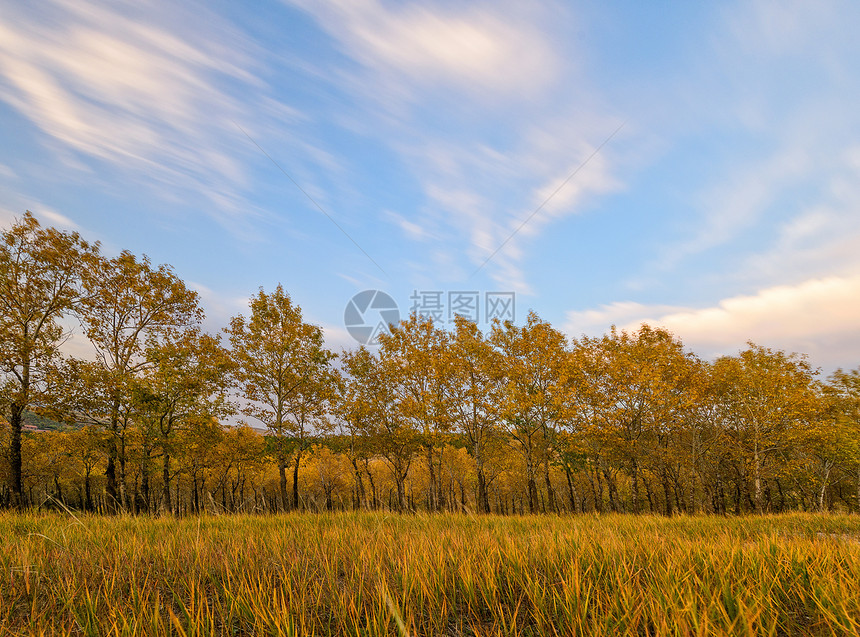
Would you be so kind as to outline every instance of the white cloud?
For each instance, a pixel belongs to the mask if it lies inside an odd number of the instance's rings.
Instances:
[[[331,351],[338,354],[343,350],[350,350],[358,348],[359,344],[348,332],[343,326],[327,324],[320,325],[323,330],[325,341],[325,347]]]
[[[553,78],[558,62],[539,30],[527,20],[519,20],[516,12],[503,18],[506,12],[492,5],[449,5],[445,6],[416,3],[401,5],[386,5],[377,0],[301,0],[294,2],[313,15],[324,28],[357,60],[376,73],[398,82],[407,81],[418,85],[453,84],[465,90],[482,89],[494,92],[527,94],[546,87]]]
[[[854,61],[857,56],[856,35],[851,27],[860,17],[859,4],[837,0],[812,4],[791,0],[777,4],[768,0],[752,0],[723,6],[714,12],[716,18],[702,34],[700,46],[690,49],[683,75],[661,79],[650,106],[652,126],[669,142],[669,161],[690,163],[678,172],[687,177],[666,189],[681,200],[676,219],[649,269],[662,274],[676,267],[697,268],[707,252],[710,268],[728,252],[746,251],[754,241],[759,249],[766,249],[777,226],[828,199],[828,180],[846,167],[845,149],[860,133],[860,118],[854,105],[860,93]],[[760,287],[780,281],[773,277],[769,282],[757,281]],[[684,108],[666,109],[666,104],[682,104]]]
[[[613,323],[624,329],[635,330],[643,323],[664,327],[681,337],[685,344],[704,356],[730,354],[743,347],[748,340],[773,347],[810,354],[813,363],[831,368],[838,366],[854,367],[860,363],[860,275],[811,279],[796,285],[780,285],[761,290],[755,294],[729,297],[710,307],[692,308],[641,305],[633,303],[617,303],[586,311],[568,312],[565,328],[570,335],[602,333]]]
[[[808,173],[810,166],[809,159],[802,150],[781,148],[766,159],[730,167],[731,174],[719,180],[698,196],[695,207],[699,212],[700,226],[694,236],[666,249],[661,264],[663,268],[673,267],[686,258],[735,239],[743,232],[756,224],[783,190],[794,184]]]
[[[36,215],[45,219],[52,225],[71,230],[80,230],[80,226],[68,217],[55,211],[44,208],[37,208],[35,212]]]
[[[204,7],[171,5],[101,5],[95,2],[54,0],[49,7],[31,8],[4,5],[0,17],[0,98],[40,129],[53,147],[71,153],[66,167],[85,168],[89,160],[105,162],[150,185],[169,197],[190,189],[214,203],[221,214],[239,211],[237,191],[247,184],[243,168],[233,155],[235,149],[223,141],[239,134],[230,120],[240,119],[244,109],[227,85],[236,82],[247,92],[259,92],[261,85],[247,69],[252,67],[251,45]],[[89,178],[96,178],[101,171],[94,171]]]
[[[408,238],[415,241],[421,241],[426,239],[429,234],[426,227],[414,222],[395,212],[389,210],[385,212],[385,217],[394,223],[402,232]]]
[[[240,313],[248,315],[250,302],[250,298],[246,296],[238,296],[232,297],[219,293],[200,283],[187,280],[186,285],[198,294],[202,306],[206,313],[206,325],[209,330],[215,332],[228,325],[230,319]]]
[[[542,233],[550,222],[580,210],[591,195],[618,188],[608,148],[597,155],[532,218],[528,218],[619,123],[580,68],[583,57],[576,41],[557,25],[574,26],[570,9],[551,3],[482,2],[463,4],[438,2],[389,4],[376,0],[297,0],[290,2],[311,14],[355,64],[340,63],[334,73],[339,87],[352,91],[381,127],[365,134],[380,135],[405,162],[427,196],[424,205],[393,220],[406,235],[430,244],[424,253],[432,258],[438,276],[450,280],[466,280],[492,255],[482,272],[505,288],[528,294],[531,290],[523,268],[528,240]],[[414,264],[412,275],[418,277],[427,264]]]
[[[835,1],[812,4],[799,0],[776,3],[766,0],[755,0],[742,3],[743,11],[726,10],[726,17],[732,36],[730,45],[739,48],[731,53],[745,55],[766,55],[776,57],[795,54],[800,50],[812,47],[819,50],[834,40],[854,34],[846,15],[854,9],[851,2]]]
[[[468,149],[457,143],[431,142],[423,153],[415,152],[413,160],[420,168],[429,202],[427,216],[445,220],[458,236],[467,238],[471,268],[466,268],[468,277],[479,265],[497,284],[524,294],[532,293],[523,269],[528,241],[544,232],[552,222],[581,211],[590,198],[620,188],[622,184],[614,174],[616,166],[612,159],[613,149],[606,147],[594,154],[599,145],[617,125],[610,118],[591,116],[578,119],[555,117],[530,125],[521,133],[515,147],[505,152],[486,146]]]

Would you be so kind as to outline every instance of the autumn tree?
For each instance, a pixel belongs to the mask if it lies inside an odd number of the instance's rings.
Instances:
[[[232,430],[232,427],[226,427],[213,418],[212,419],[196,421],[192,427],[184,432],[182,443],[179,449],[179,459],[184,471],[191,479],[191,510],[198,513],[209,508],[211,498],[208,488],[213,485],[209,481],[211,472],[221,460],[217,450],[225,435],[225,429]],[[255,462],[264,462],[264,456],[262,450]]]
[[[337,389],[337,397],[334,403],[338,426],[346,443],[342,445],[353,471],[355,491],[354,498],[354,508],[368,507],[368,496],[363,475],[365,471],[373,489],[373,477],[369,469],[369,463],[375,448],[370,434],[373,426],[374,404],[369,379],[379,361],[362,345],[357,350],[343,351],[340,356],[341,368],[338,372]]]
[[[341,403],[341,417],[360,437],[369,450],[364,457],[365,467],[375,503],[377,490],[370,464],[370,453],[380,455],[390,471],[396,489],[396,507],[400,512],[407,508],[405,485],[414,456],[421,446],[421,430],[415,429],[413,420],[404,416],[399,403],[400,397],[394,389],[395,384],[390,376],[393,365],[384,365],[380,355],[374,355],[362,347],[356,353],[344,355],[345,389],[343,397],[346,401]]]
[[[92,485],[94,472],[102,468],[104,463],[105,432],[93,427],[86,427],[63,432],[63,445],[72,461],[72,467],[78,478],[82,480],[83,489],[81,494],[82,508],[86,511],[95,511],[95,505]]]
[[[824,508],[824,492],[827,486],[827,479],[832,468],[838,464],[847,473],[854,472],[856,492],[856,508],[860,511],[860,368],[849,371],[839,369],[830,376],[825,386],[825,404],[827,428],[822,431],[819,440],[820,460],[824,463],[825,475],[822,484],[818,507]]]
[[[266,440],[260,432],[245,424],[242,425],[224,428],[220,433],[217,444],[211,451],[213,460],[208,481],[213,489],[204,491],[204,497],[210,508],[214,510],[215,500],[213,493],[220,492],[220,504],[223,511],[238,511],[246,506],[246,494],[249,488],[256,493],[256,481],[269,460],[266,449]]]
[[[147,343],[156,340],[171,330],[181,330],[199,325],[203,315],[196,292],[190,290],[168,265],[153,267],[147,257],[139,259],[129,252],[123,252],[115,258],[97,260],[85,272],[86,296],[81,319],[86,334],[95,349],[95,361],[76,361],[63,375],[67,384],[67,394],[71,399],[68,407],[77,421],[102,427],[108,431],[107,494],[113,505],[127,510],[125,433],[134,412],[133,396],[136,383],[154,364],[146,355]]]
[[[431,510],[440,510],[444,504],[437,461],[444,436],[451,430],[447,386],[450,380],[446,365],[448,361],[446,353],[449,335],[443,330],[434,327],[431,319],[414,314],[391,329],[389,333],[380,334],[379,360],[396,401],[396,406],[401,417],[408,421],[416,432],[420,432],[420,441],[424,450],[428,476],[428,501]]]
[[[273,293],[267,295],[262,289],[250,302],[251,314],[249,318],[239,315],[232,319],[227,329],[238,382],[245,402],[241,409],[246,415],[263,423],[275,438],[282,505],[285,509],[290,501],[287,490],[286,468],[290,457],[293,463],[292,508],[299,507],[298,476],[302,454],[309,447],[311,434],[329,423],[326,418],[333,395],[335,381],[330,364],[335,355],[324,347],[324,337],[320,327],[303,322],[301,309],[279,284]]]
[[[10,470],[9,485],[13,507],[22,508],[25,504],[22,491],[22,462],[21,429],[24,413],[35,402],[46,402],[48,398],[39,398],[46,372],[59,356],[59,349],[67,334],[63,320],[79,308],[81,297],[81,279],[84,262],[97,254],[98,245],[86,243],[77,233],[65,233],[52,228],[43,228],[29,211],[0,236],[0,373],[2,377],[2,394],[0,398],[3,413],[10,425],[10,441],[8,455]]]
[[[135,408],[140,418],[153,429],[161,450],[162,470],[162,486],[161,511],[171,513],[171,457],[174,451],[176,435],[181,431],[191,429],[199,423],[206,424],[231,413],[231,405],[227,399],[232,362],[228,354],[221,346],[219,337],[205,334],[197,327],[181,330],[169,330],[159,338],[151,338],[145,353],[149,366],[139,382]]]
[[[743,455],[744,468],[748,467],[753,486],[753,502],[757,513],[765,510],[764,482],[769,473],[773,473],[782,455],[793,446],[800,434],[816,420],[820,406],[813,377],[814,373],[805,357],[749,343],[749,347],[737,355],[722,357],[715,362],[713,369],[724,426],[730,431],[733,443]]]
[[[630,476],[632,512],[639,513],[642,503],[643,471],[651,461],[662,483],[667,515],[672,513],[672,497],[669,474],[678,450],[670,448],[678,439],[688,420],[696,400],[696,383],[697,359],[684,351],[683,344],[666,330],[643,325],[638,331],[631,333],[613,328],[610,333],[598,338],[583,338],[577,344],[578,349],[591,349],[590,355],[577,357],[579,368],[573,371],[578,394],[586,399],[587,412],[591,419],[592,435],[601,439],[605,451],[612,454],[624,467]],[[644,483],[651,499],[650,484]]]
[[[303,480],[307,490],[318,511],[324,508],[328,511],[332,511],[335,507],[334,501],[335,493],[342,493],[351,487],[349,478],[353,475],[348,458],[325,445],[315,444],[311,448],[308,460],[304,465]]]
[[[725,426],[721,381],[713,373],[713,363],[699,360],[691,380],[695,393],[695,398],[684,429],[680,432],[682,439],[678,442],[684,446],[684,454],[688,467],[689,489],[700,488],[703,502],[698,502],[699,508],[725,514],[727,510],[727,487],[731,481],[731,475],[736,465],[735,458],[736,454]]]
[[[486,466],[489,446],[500,439],[498,406],[502,401],[502,384],[499,372],[502,362],[500,353],[492,347],[476,324],[457,315],[453,335],[440,363],[442,367],[442,373],[447,374],[450,411],[453,427],[466,437],[475,465],[477,484],[477,509],[483,513],[490,513],[490,508]]]
[[[539,509],[536,475],[542,464],[544,469],[544,480],[547,491],[547,509],[556,511],[555,493],[549,475],[549,468],[555,448],[557,431],[565,419],[565,393],[562,372],[566,357],[566,336],[530,311],[525,325],[519,328],[508,321],[503,325],[496,321],[489,340],[501,355],[498,371],[504,390],[500,403],[500,415],[508,436],[523,459],[526,469],[529,510],[535,514]]]

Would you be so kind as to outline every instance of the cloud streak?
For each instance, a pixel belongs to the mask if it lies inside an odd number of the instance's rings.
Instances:
[[[387,5],[377,0],[299,0],[292,3],[311,13],[323,28],[336,39],[347,53],[388,85],[405,82],[420,86],[445,85],[468,91],[481,90],[496,94],[528,93],[544,89],[556,73],[556,58],[538,30],[527,23],[518,23],[501,17],[504,12],[485,4],[440,6],[433,7],[421,4]]]
[[[236,213],[239,192],[249,180],[226,138],[231,118],[237,118],[246,110],[228,87],[235,84],[252,93],[264,88],[250,71],[253,48],[237,32],[200,6],[181,8],[149,5],[138,7],[55,0],[46,8],[8,5],[0,11],[0,97],[44,134],[46,142],[67,155],[67,165],[90,166],[92,177],[102,173],[93,162],[119,169],[169,196],[191,189],[211,202],[222,213]]]
[[[530,238],[538,237],[551,222],[578,211],[591,195],[606,193],[619,186],[609,152],[599,154],[517,233],[517,229],[621,121],[603,112],[594,88],[580,77],[574,43],[559,40],[547,25],[570,18],[559,6],[502,2],[453,5],[438,3],[385,4],[376,0],[299,0],[289,3],[309,13],[350,59],[336,66],[337,83],[358,95],[358,102],[381,122],[377,131],[416,177],[425,197],[423,206],[384,217],[411,239],[425,244],[434,264],[418,264],[416,272],[426,273],[430,266],[450,281],[464,282],[495,251],[485,273],[500,286],[527,294],[532,291],[524,270]]]

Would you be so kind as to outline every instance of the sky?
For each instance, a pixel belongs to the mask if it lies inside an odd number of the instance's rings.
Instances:
[[[7,0],[0,4],[0,222],[5,228],[29,208],[43,224],[80,232],[111,256],[125,249],[172,267],[200,295],[211,331],[247,309],[248,297],[281,283],[335,349],[358,346],[349,328],[395,308],[401,313],[437,311],[444,326],[457,306],[486,326],[493,312],[522,324],[531,309],[573,338],[647,323],[667,327],[704,359],[738,352],[747,341],[806,354],[822,371],[860,366],[860,40],[860,3],[771,1],[693,3],[589,2],[310,0],[230,2]]]

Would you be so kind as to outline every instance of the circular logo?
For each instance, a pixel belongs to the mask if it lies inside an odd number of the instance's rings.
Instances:
[[[390,333],[390,326],[399,324],[400,314],[398,306],[392,297],[386,293],[378,290],[365,290],[353,296],[347,304],[344,313],[344,325],[351,336],[361,344],[374,346],[379,344],[379,334]]]

